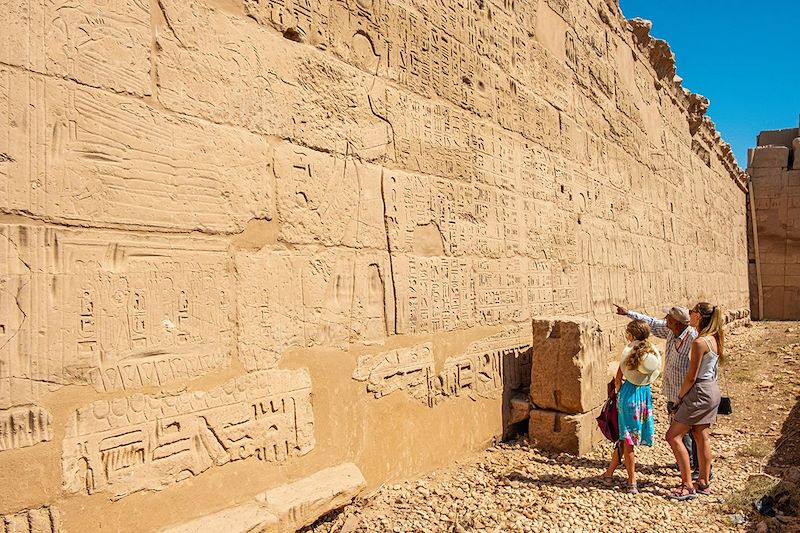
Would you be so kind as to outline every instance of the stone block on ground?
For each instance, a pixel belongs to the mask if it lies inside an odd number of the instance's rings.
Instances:
[[[589,411],[579,414],[567,414],[551,410],[535,409],[530,410],[529,429],[529,438],[532,444],[538,448],[551,451],[565,452],[575,455],[583,455],[605,440],[596,423],[596,418],[600,413],[601,405]]]
[[[274,488],[256,496],[254,500],[165,529],[161,533],[244,533],[256,531],[264,533],[290,533],[312,523],[325,514],[341,507],[350,501],[366,487],[366,482],[358,467],[351,463],[346,463],[333,467],[327,468],[300,480]]]
[[[530,395],[532,402],[537,408],[554,410],[566,413],[583,413],[601,404],[606,397],[606,385],[609,380],[607,361],[610,355],[603,341],[604,337],[598,323],[593,319],[566,317],[537,318],[533,320],[532,365]]]
[[[515,393],[510,400],[510,413],[508,423],[509,425],[521,422],[529,418],[532,405],[531,404],[527,394],[523,393]]]
[[[333,467],[327,468],[299,481],[275,488],[255,498],[280,518],[281,531],[292,532],[312,523],[319,517],[344,505],[350,501],[366,487],[366,481],[358,467],[350,462]]]

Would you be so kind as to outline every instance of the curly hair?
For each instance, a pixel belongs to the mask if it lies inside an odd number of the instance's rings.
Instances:
[[[641,320],[632,320],[626,327],[626,332],[631,335],[634,341],[639,341],[637,345],[633,350],[626,362],[628,369],[634,370],[638,368],[643,358],[649,353],[655,353],[653,346],[648,339],[650,335],[650,328],[648,324]]]

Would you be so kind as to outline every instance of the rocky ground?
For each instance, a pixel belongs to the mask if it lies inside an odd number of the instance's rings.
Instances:
[[[605,487],[598,478],[607,465],[611,444],[582,457],[543,452],[530,447],[524,438],[497,446],[423,478],[384,486],[367,498],[356,501],[305,529],[306,533],[403,532],[488,532],[727,531],[800,531],[800,523],[792,514],[797,512],[800,475],[800,323],[772,322],[739,329],[727,338],[729,361],[724,370],[723,393],[733,397],[734,415],[720,418],[713,430],[713,444],[715,453],[713,495],[676,503],[665,496],[678,482],[677,472],[666,466],[675,461],[662,437],[667,427],[663,400],[655,393],[658,441],[653,448],[642,448],[637,455],[640,491],[638,495],[623,494],[618,487]],[[770,492],[778,516],[767,518],[756,511],[752,502]],[[624,469],[617,471],[619,486],[624,485]]]

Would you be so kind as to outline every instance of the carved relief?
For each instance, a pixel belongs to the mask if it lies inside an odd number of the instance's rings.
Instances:
[[[475,401],[478,397],[496,398],[506,390],[523,386],[530,381],[531,358],[529,337],[524,336],[521,329],[516,328],[472,343],[463,355],[449,358],[445,361],[442,372],[431,380],[429,387],[429,404],[433,406],[451,397],[467,396]]]
[[[431,377],[435,373],[432,343],[426,343],[406,348],[401,348],[369,356],[359,357],[357,368],[353,374],[353,379],[367,382],[367,391],[373,393],[376,399],[385,396],[399,390],[405,390],[409,395],[427,405],[429,404],[429,385]]]
[[[44,441],[52,440],[52,419],[49,412],[40,407],[32,405],[0,410],[0,451],[31,446]]]
[[[263,461],[281,462],[290,457],[305,455],[314,447],[313,418],[310,401],[311,387],[310,378],[306,370],[275,370],[246,374],[224,385],[206,392],[189,392],[163,397],[136,395],[123,399],[97,401],[75,412],[68,423],[63,448],[63,470],[65,487],[71,492],[107,492],[119,497],[141,490],[157,490],[199,474],[212,467],[253,457]]]
[[[8,262],[7,287],[18,286],[13,303],[25,317],[17,329],[17,334],[0,347],[0,366],[2,377],[15,380],[18,386],[3,389],[0,408],[34,402],[40,393],[36,392],[38,382],[51,387],[71,383],[92,383],[100,392],[162,385],[178,379],[196,377],[213,369],[227,366],[230,360],[233,302],[232,281],[229,276],[225,243],[217,239],[185,236],[156,238],[108,230],[74,230],[8,225],[0,227]],[[38,331],[52,331],[52,335],[43,338]]]
[[[394,310],[388,254],[384,252],[329,248],[299,247],[293,250],[263,250],[257,253],[239,253],[236,259],[236,268],[240,276],[239,291],[239,353],[248,369],[276,367],[282,351],[289,346],[331,345],[344,347],[351,342],[378,343],[394,328]]]
[[[0,123],[0,152],[8,153],[15,161],[9,166],[8,176],[12,183],[7,195],[0,196],[0,207],[23,210],[58,221],[77,221],[108,225],[160,226],[172,229],[232,231],[241,230],[251,218],[271,218],[274,210],[274,190],[268,169],[269,161],[265,140],[250,133],[158,111],[144,103],[72,83],[6,68],[0,70],[0,91],[9,94],[9,112]]]
[[[52,507],[43,507],[35,509],[28,509],[12,514],[0,515],[0,530],[4,533],[58,533],[61,531],[59,521],[59,514],[56,508]]]
[[[302,40],[310,2],[300,1],[283,2],[249,1],[247,11],[259,18],[281,17],[289,11],[289,19],[278,26],[286,26],[286,39],[244,18],[229,15],[193,1],[160,0],[170,24],[157,34],[158,51],[159,98],[168,109],[218,122],[239,126],[255,132],[300,140],[305,144],[344,154],[356,154],[369,160],[382,157],[390,140],[390,130],[384,118],[374,114],[369,94],[375,81],[356,67],[326,60],[321,51],[297,46],[293,41]],[[198,86],[199,77],[205,81]]]
[[[504,332],[470,344],[464,354],[446,359],[441,371],[437,372],[434,361],[432,342],[409,347],[396,349],[360,358],[352,379],[367,382],[367,391],[379,398],[400,390],[428,406],[432,407],[452,397],[466,396],[474,400],[480,397],[496,397],[504,391],[530,385],[531,360],[530,343],[522,333],[522,328],[512,328]]]

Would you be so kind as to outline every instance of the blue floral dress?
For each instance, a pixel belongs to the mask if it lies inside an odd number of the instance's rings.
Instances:
[[[642,445],[653,446],[654,424],[654,418],[652,406],[652,397],[650,385],[637,386],[628,381],[623,381],[618,396],[618,418],[620,433],[620,440],[634,446]]]

